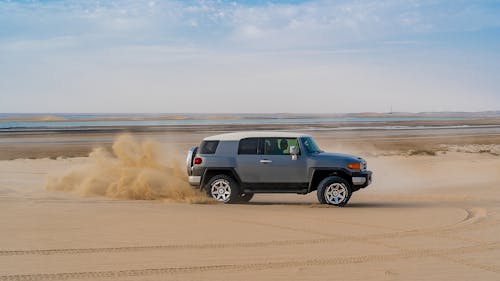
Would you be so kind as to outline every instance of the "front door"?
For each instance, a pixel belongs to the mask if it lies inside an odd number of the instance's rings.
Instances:
[[[260,183],[307,183],[307,165],[306,158],[300,150],[299,142],[297,138],[279,138],[274,137],[270,138],[263,138],[260,143],[259,166]],[[289,151],[291,146],[297,146],[299,153],[296,160],[292,159]]]

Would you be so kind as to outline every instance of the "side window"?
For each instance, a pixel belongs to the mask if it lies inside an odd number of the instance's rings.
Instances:
[[[265,138],[263,142],[263,154],[268,155],[290,155],[290,146],[296,146],[298,150],[299,149],[298,140],[295,138]],[[300,150],[299,153],[300,155]]]
[[[216,151],[219,143],[219,141],[203,141],[200,146],[200,150],[199,153],[202,154],[215,154]]]
[[[252,155],[257,154],[258,146],[258,138],[248,138],[244,139],[241,139],[239,143],[238,152],[238,154],[248,155]]]

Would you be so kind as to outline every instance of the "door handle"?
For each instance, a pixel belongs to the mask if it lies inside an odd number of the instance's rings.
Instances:
[[[261,161],[260,159],[260,163],[265,164],[272,163],[272,160],[266,159],[262,159]]]

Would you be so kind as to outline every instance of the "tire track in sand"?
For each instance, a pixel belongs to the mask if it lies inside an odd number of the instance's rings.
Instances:
[[[96,278],[129,277],[136,277],[158,275],[172,275],[176,274],[227,270],[232,271],[245,271],[269,269],[274,269],[305,266],[338,265],[352,264],[372,262],[384,262],[403,259],[413,258],[436,257],[445,257],[449,255],[453,255],[479,252],[496,249],[500,246],[500,241],[493,243],[484,243],[479,245],[455,248],[453,249],[435,249],[406,251],[394,254],[378,255],[370,255],[330,258],[323,258],[303,260],[266,262],[261,263],[241,264],[203,265],[199,266],[179,267],[172,267],[141,269],[135,269],[100,271],[68,272],[58,273],[23,274],[15,275],[4,275],[0,276],[0,281],[29,281],[83,279]],[[500,273],[500,268],[497,266],[485,266],[481,265],[483,269],[491,271],[496,273]]]
[[[429,235],[476,243],[480,243],[481,242],[468,239],[448,236],[449,233],[456,233],[456,231],[470,229],[474,229],[499,225],[500,221],[488,219],[488,214],[486,209],[482,208],[459,208],[466,212],[467,216],[461,221],[455,224],[431,228],[424,228],[376,234],[349,236],[340,234],[336,234],[302,228],[255,221],[245,220],[233,220],[236,222],[245,223],[276,228],[286,230],[318,235],[326,237],[335,237],[336,240],[351,241],[361,241],[365,242],[368,240],[400,238],[422,235]],[[367,225],[365,226],[373,228],[375,225]],[[386,227],[380,226],[381,229],[387,229]],[[364,224],[356,224],[362,226]],[[391,227],[389,230],[393,230]]]
[[[258,242],[245,242],[223,243],[190,244],[155,245],[149,246],[108,247],[104,248],[71,248],[49,249],[17,250],[0,250],[0,256],[34,255],[76,254],[75,255],[81,254],[98,253],[129,252],[155,250],[172,250],[195,249],[212,249],[235,248],[265,247],[272,246],[285,246],[294,245],[317,244],[335,242],[335,239],[331,238],[329,239],[318,239],[296,240],[278,240]]]
[[[476,225],[480,223],[486,223],[490,226],[495,224],[483,219],[486,217],[486,209],[464,209],[468,215],[464,220],[454,225],[427,229],[419,229],[404,231],[360,236],[351,236],[328,233],[306,229],[280,225],[252,221],[240,220],[235,220],[235,222],[258,225],[323,236],[328,238],[297,240],[278,240],[258,242],[211,243],[199,244],[148,245],[144,246],[109,247],[97,248],[69,248],[47,249],[15,250],[0,250],[0,256],[37,255],[45,255],[68,254],[77,255],[82,254],[130,252],[156,250],[173,250],[196,249],[214,249],[233,248],[270,247],[332,243],[350,241],[361,242],[386,246],[385,244],[372,241],[372,240],[394,238],[408,237],[418,235],[431,235],[477,243],[479,241],[455,237],[446,236],[446,234],[471,225]]]

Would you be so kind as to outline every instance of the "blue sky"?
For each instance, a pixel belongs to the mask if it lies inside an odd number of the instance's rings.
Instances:
[[[391,105],[395,111],[470,111],[500,110],[500,1],[264,1],[95,1],[0,1],[0,112],[345,112],[388,111]]]

